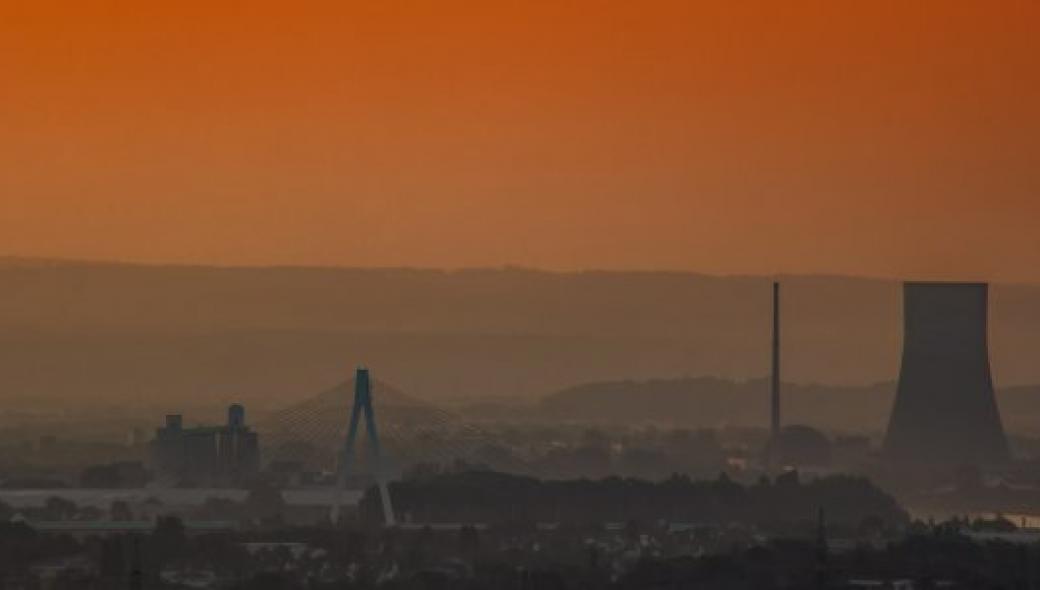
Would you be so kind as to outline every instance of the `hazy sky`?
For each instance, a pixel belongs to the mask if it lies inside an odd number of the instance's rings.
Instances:
[[[0,254],[182,262],[445,266],[517,264],[553,268],[667,268],[729,273],[809,272],[1040,281],[1040,3],[987,1],[751,2],[404,2],[57,2],[6,0],[0,7]]]

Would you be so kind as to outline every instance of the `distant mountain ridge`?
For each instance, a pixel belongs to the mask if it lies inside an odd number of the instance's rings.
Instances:
[[[722,425],[764,427],[768,424],[769,382],[765,379],[738,381],[705,377],[590,383],[564,389],[542,398],[533,411],[534,416],[543,419],[632,424],[647,422],[688,427],[718,427]],[[782,388],[782,419],[785,424],[807,424],[823,429],[851,432],[882,432],[886,427],[896,388],[894,381],[863,386],[805,385],[785,383]],[[1001,388],[997,394],[1005,429],[1011,432],[1040,433],[1040,385]]]
[[[711,375],[734,380],[758,379],[769,372],[769,277],[717,277],[683,272],[547,272],[515,268],[459,270],[177,266],[4,259],[0,267],[0,399],[81,400],[241,400],[253,405],[282,406],[345,380],[358,362],[368,364],[376,375],[426,400],[519,398],[531,400],[579,383]],[[901,331],[899,282],[837,277],[783,277],[784,377],[791,382],[860,385],[894,380],[898,370]],[[1040,286],[994,285],[992,301],[991,342],[996,379],[1000,386],[1040,383]]]

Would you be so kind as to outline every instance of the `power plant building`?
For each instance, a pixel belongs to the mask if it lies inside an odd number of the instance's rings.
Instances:
[[[983,466],[1003,463],[1009,459],[1009,450],[994,394],[989,358],[987,333],[988,285],[981,283],[955,283],[912,282],[904,284],[904,336],[902,362],[896,396],[883,446],[885,460],[892,466],[925,469],[946,469],[963,465]]]
[[[259,471],[259,453],[258,434],[245,424],[245,408],[237,403],[228,407],[228,417],[226,425],[184,428],[182,416],[178,414],[167,415],[165,426],[158,428],[151,447],[152,465],[160,478],[172,481],[174,485],[212,486],[225,485],[240,485],[249,481]]]

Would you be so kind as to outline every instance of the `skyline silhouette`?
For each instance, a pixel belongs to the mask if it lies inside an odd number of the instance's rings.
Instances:
[[[541,2],[410,1],[406,2],[14,2],[0,9],[0,588],[201,588],[209,590],[657,589],[776,590],[1034,588],[1040,575],[1040,177],[1040,2],[1030,0],[896,2],[620,0]]]

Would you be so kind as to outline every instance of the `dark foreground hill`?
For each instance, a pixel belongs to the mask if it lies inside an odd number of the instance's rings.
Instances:
[[[0,264],[0,398],[80,402],[142,400],[175,403],[240,400],[252,405],[282,406],[343,381],[356,363],[368,363],[377,377],[425,399],[522,397],[530,400],[577,383],[706,375],[737,379],[761,378],[769,369],[769,280],[759,277],[721,277],[682,273],[603,272],[553,273],[517,269],[448,271],[399,269],[235,268],[68,263],[20,260]],[[785,379],[801,383],[865,384],[895,379],[901,338],[898,282],[834,277],[785,277],[784,281]],[[1040,382],[1040,287],[995,285],[993,292],[992,348],[997,379],[1002,385]]]

